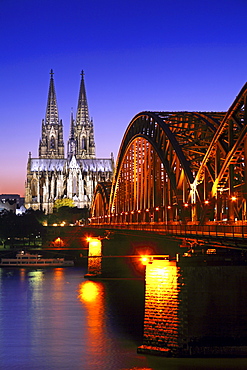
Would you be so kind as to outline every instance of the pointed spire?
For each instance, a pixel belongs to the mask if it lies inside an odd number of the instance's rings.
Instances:
[[[71,108],[71,123],[70,130],[70,134],[69,138],[72,139],[74,139],[74,125],[73,112],[73,108]]]
[[[82,69],[81,76],[82,76],[81,79],[80,90],[79,94],[77,111],[76,122],[77,125],[84,125],[88,123],[89,123],[89,119],[88,106],[87,102],[85,86],[84,79],[84,72]]]
[[[50,72],[51,77],[50,78],[50,82],[48,96],[47,107],[46,111],[45,124],[59,124],[58,110],[56,96],[54,82],[53,74],[54,75],[52,68]]]

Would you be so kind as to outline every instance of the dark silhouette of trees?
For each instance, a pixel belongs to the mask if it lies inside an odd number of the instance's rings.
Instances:
[[[26,242],[35,244],[35,239],[43,237],[42,236],[43,227],[42,223],[45,216],[42,211],[37,211],[29,210],[21,215],[16,215],[14,212],[5,210],[0,213],[0,239],[2,244],[5,245],[7,244],[11,246],[17,243],[22,243],[26,244]]]

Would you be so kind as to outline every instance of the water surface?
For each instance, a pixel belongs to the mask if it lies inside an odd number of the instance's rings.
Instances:
[[[146,355],[137,354],[137,347],[142,344],[143,324],[144,283],[140,280],[119,279],[95,281],[91,281],[84,278],[85,270],[81,268],[58,268],[42,269],[6,268],[0,270],[0,369],[35,369],[108,370],[125,370],[194,369],[246,369],[246,359],[189,359],[163,358]]]

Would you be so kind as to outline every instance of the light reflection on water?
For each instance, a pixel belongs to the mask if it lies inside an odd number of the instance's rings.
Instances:
[[[180,369],[246,369],[245,359],[230,359],[218,361],[218,359],[169,359],[137,354],[137,347],[141,344],[143,316],[142,307],[144,298],[142,281],[118,280],[112,280],[92,281],[84,279],[85,270],[80,268],[54,269],[7,269],[0,269],[0,369],[48,370],[52,369],[80,370],[147,370]]]

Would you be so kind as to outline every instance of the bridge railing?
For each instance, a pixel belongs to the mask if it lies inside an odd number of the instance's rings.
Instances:
[[[105,223],[97,224],[89,225],[93,227],[108,228],[120,229],[139,230],[154,232],[165,234],[170,235],[168,234],[180,236],[185,235],[209,237],[239,238],[243,239],[247,238],[247,224],[234,224],[230,225],[220,224],[198,225],[194,224],[179,224],[151,223],[131,223],[119,224],[113,223],[109,224]]]

